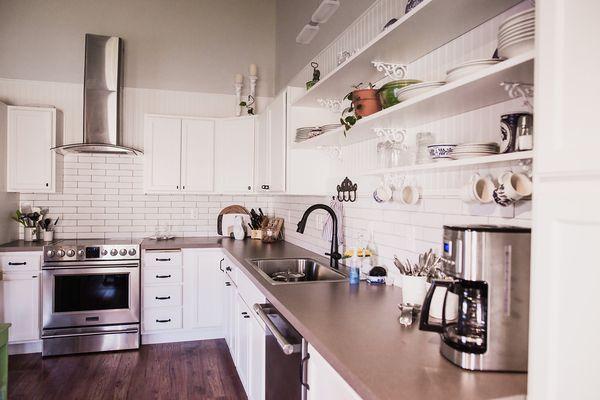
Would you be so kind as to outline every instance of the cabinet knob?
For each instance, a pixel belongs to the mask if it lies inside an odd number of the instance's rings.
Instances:
[[[251,190],[251,186],[248,186],[247,189],[250,190]]]
[[[49,183],[45,183],[45,186],[48,187],[49,185]]]
[[[179,189],[179,186],[177,184],[176,189]]]

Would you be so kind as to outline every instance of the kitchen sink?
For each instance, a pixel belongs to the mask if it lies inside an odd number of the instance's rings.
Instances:
[[[318,282],[326,282],[343,281],[347,279],[346,275],[320,263],[313,259],[307,258],[282,258],[280,259],[254,259],[248,260],[258,272],[268,279],[271,284],[288,284]]]

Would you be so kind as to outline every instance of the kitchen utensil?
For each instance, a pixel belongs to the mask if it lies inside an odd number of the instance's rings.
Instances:
[[[516,151],[525,151],[533,149],[533,115],[521,115],[518,120]]]
[[[250,222],[250,214],[246,208],[240,205],[232,205],[226,207],[221,210],[217,218],[217,231],[218,235],[226,236],[230,236],[233,232],[234,219],[236,214],[242,215],[242,219],[244,223]]]
[[[514,173],[510,171],[506,171],[498,178],[499,186],[493,193],[494,202],[504,207],[508,206],[518,201],[524,197],[531,195],[532,191],[532,183],[530,178],[526,175],[522,173]]]
[[[395,94],[395,89],[401,89],[410,85],[411,85],[423,82],[415,79],[403,79],[391,81],[385,84],[378,90],[378,94],[382,108],[387,108],[399,103],[399,102]]]
[[[401,314],[398,320],[400,324],[406,327],[410,326],[415,320],[420,311],[421,307],[420,305],[408,304],[398,304],[398,307],[401,312]]]
[[[454,159],[459,159],[475,157],[490,155],[498,153],[499,147],[497,143],[493,142],[487,143],[466,143],[457,145],[452,151],[451,156]]]
[[[53,241],[54,231],[52,230],[44,230],[43,233],[43,241],[46,242],[51,242]]]
[[[279,218],[275,218],[269,219],[269,223],[263,230],[263,235],[262,240],[264,243],[268,243],[276,241],[282,239],[283,235],[283,226],[284,222],[283,218]]]

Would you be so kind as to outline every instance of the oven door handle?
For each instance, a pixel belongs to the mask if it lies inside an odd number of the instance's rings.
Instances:
[[[86,263],[84,264],[80,263],[72,265],[66,265],[62,264],[47,264],[42,266],[42,270],[49,270],[72,269],[84,269],[92,267],[92,268],[96,268],[100,269],[105,268],[139,268],[139,263],[119,264],[113,264],[91,263]]]
[[[293,344],[288,341],[284,336],[277,328],[274,323],[270,320],[260,304],[254,304],[253,307],[254,310],[265,325],[271,332],[275,338],[278,344],[285,355],[289,355],[300,352],[302,347],[301,344]]]
[[[100,335],[113,334],[136,333],[138,333],[138,329],[132,328],[131,329],[115,330],[104,331],[92,332],[88,332],[69,334],[43,335],[45,334],[41,335],[42,338],[65,338],[69,337],[88,336]]]

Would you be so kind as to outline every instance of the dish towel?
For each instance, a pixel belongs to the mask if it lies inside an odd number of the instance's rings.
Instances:
[[[338,223],[338,244],[343,246],[344,240],[343,217],[343,203],[338,200],[334,198],[331,202],[329,206],[333,209],[336,215]],[[331,242],[332,237],[333,223],[331,216],[327,212],[327,218],[323,227],[322,234],[322,239]]]

